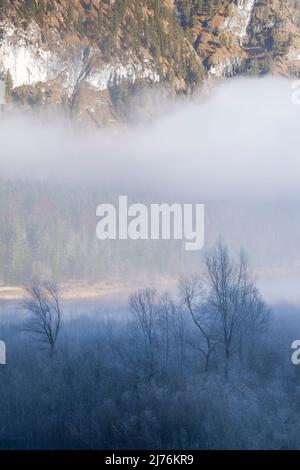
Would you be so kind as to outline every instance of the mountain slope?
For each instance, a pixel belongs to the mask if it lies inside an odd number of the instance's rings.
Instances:
[[[205,80],[214,77],[220,78],[243,73],[250,74],[279,73],[285,75],[296,75],[300,69],[300,53],[299,2],[288,0],[114,0],[23,0],[2,0],[0,6],[0,67],[6,80],[9,107],[21,104],[30,108],[45,105],[62,111],[90,124],[101,126],[127,119],[130,100],[141,90],[161,86],[167,95],[174,96],[179,93],[189,94]]]

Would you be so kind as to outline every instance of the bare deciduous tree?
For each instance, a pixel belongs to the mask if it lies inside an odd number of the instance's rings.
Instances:
[[[164,351],[165,363],[165,367],[167,370],[169,362],[170,349],[171,335],[170,337],[171,330],[171,326],[172,314],[174,307],[174,305],[168,293],[164,293],[161,297],[159,301],[158,307],[158,311],[160,323],[161,335],[161,341]]]
[[[251,302],[254,290],[254,286],[248,275],[248,265],[246,257],[242,251],[237,261],[230,257],[227,246],[220,241],[207,257],[206,262],[208,273],[210,293],[209,298],[209,302],[217,313],[220,321],[225,357],[225,377],[228,378],[230,358],[237,347],[237,335],[241,322],[245,317],[245,313]]]
[[[49,347],[50,355],[52,357],[54,353],[55,347],[60,330],[62,315],[57,285],[49,282],[43,282],[35,281],[27,290],[28,297],[23,302],[23,307],[30,315],[26,321],[24,327],[24,331],[30,332],[38,335],[42,342]]]
[[[270,308],[265,304],[254,284],[249,290],[248,296],[243,315],[240,319],[239,330],[239,340],[240,344],[239,349],[240,357],[241,361],[245,355],[246,359],[251,362],[253,360],[255,349],[261,338],[267,331],[269,326],[272,313]]]
[[[185,361],[186,356],[187,334],[187,324],[185,316],[185,312],[183,310],[181,305],[177,305],[172,302],[169,306],[169,311],[172,329],[172,334],[176,346],[175,349],[179,354],[179,360],[180,368],[183,369]]]
[[[149,375],[149,379],[152,378],[154,371],[154,363],[155,333],[155,321],[157,313],[157,293],[155,289],[151,289],[141,289],[130,297],[129,302],[129,306],[137,321],[145,341],[147,352],[147,367]]]
[[[201,340],[197,345],[191,345],[194,347],[202,354],[205,360],[204,371],[208,372],[210,359],[215,346],[213,338],[214,331],[215,315],[209,311],[209,306],[206,301],[202,284],[200,278],[197,276],[188,276],[190,277],[181,278],[179,282],[179,290],[183,307],[190,313],[193,322],[200,334]]]

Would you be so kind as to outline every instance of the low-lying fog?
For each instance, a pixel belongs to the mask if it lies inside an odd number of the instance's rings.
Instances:
[[[298,155],[300,147],[299,116],[300,106],[294,105],[292,83],[284,79],[267,78],[262,79],[234,79],[213,87],[209,94],[191,101],[178,103],[154,122],[128,129],[93,131],[84,134],[73,129],[70,123],[62,120],[45,124],[19,116],[2,117],[0,131],[1,149],[0,170],[1,178],[35,180],[41,182],[86,187],[100,187],[104,193],[125,194],[159,202],[197,202],[206,204],[206,249],[220,236],[234,249],[243,246],[247,252],[260,287],[269,301],[300,301],[300,255],[299,251],[300,229],[299,211],[300,207],[300,160]],[[137,270],[147,271],[147,266],[136,266]],[[96,207],[90,209],[95,214]]]

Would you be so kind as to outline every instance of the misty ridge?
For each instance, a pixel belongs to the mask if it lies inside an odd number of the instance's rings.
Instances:
[[[297,184],[299,173],[297,162],[297,148],[298,144],[297,119],[299,108],[292,103],[292,82],[285,79],[273,78],[250,79],[236,78],[221,84],[216,84],[207,92],[191,100],[180,101],[151,122],[125,128],[81,132],[69,121],[60,119],[42,123],[29,116],[2,117],[0,133],[2,153],[1,164],[1,176],[11,178],[21,178],[68,183],[95,183],[111,190],[116,189],[120,192],[149,191],[187,197],[209,199],[240,197],[247,199],[262,198],[266,200],[277,198],[294,200],[298,197]],[[290,172],[291,165],[294,171]]]
[[[293,280],[299,275],[300,259],[298,254],[299,226],[299,196],[298,185],[300,168],[298,160],[299,136],[296,124],[300,108],[292,103],[292,84],[288,80],[276,78],[246,79],[237,78],[218,85],[189,101],[181,101],[169,106],[163,101],[161,115],[156,111],[155,120],[125,128],[82,131],[71,122],[60,118],[41,121],[38,117],[24,115],[2,116],[0,129],[1,147],[1,221],[4,228],[1,234],[0,273],[3,284],[22,284],[27,279],[43,273],[60,281],[73,280],[86,280],[94,282],[105,277],[138,278],[142,272],[156,276],[162,274],[176,279],[178,272],[196,271],[202,255],[188,256],[180,243],[131,242],[96,242],[95,233],[97,220],[95,216],[96,207],[103,202],[113,203],[123,193],[133,201],[143,203],[205,203],[205,248],[209,249],[221,236],[232,249],[246,248],[257,277],[271,282],[284,276]],[[287,297],[287,291],[273,293],[277,288],[271,288],[268,294],[277,301]],[[295,290],[291,297],[299,299]]]

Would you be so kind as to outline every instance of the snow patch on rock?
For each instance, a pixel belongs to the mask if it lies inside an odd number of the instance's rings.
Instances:
[[[213,77],[219,77],[217,78],[226,77],[232,77],[236,75],[242,70],[243,66],[243,60],[240,56],[236,55],[237,56],[228,57],[221,61],[212,64],[209,69],[209,75]]]
[[[241,41],[246,37],[247,33],[247,29],[249,25],[251,19],[252,13],[256,0],[237,0],[235,7],[232,14],[226,18],[223,24],[223,28],[237,37]]]
[[[51,52],[39,47],[42,41],[40,31],[37,25],[33,23],[28,26],[26,32],[21,30],[16,31],[15,27],[11,25],[1,25],[4,32],[3,38],[0,42],[0,66],[6,70],[10,70],[13,80],[14,86],[31,85],[41,81],[47,81],[49,77],[51,58]]]
[[[299,49],[291,48],[288,53],[288,60],[292,61],[296,61],[300,60],[300,51]]]
[[[124,79],[133,82],[139,78],[146,79],[157,83],[161,77],[149,67],[138,62],[128,63],[107,64],[98,59],[93,65],[87,67],[88,62],[92,56],[100,53],[93,49],[86,51],[84,47],[71,46],[67,49],[61,48],[58,42],[52,50],[45,49],[41,35],[41,31],[38,25],[32,22],[25,31],[21,29],[17,29],[12,25],[7,23],[0,25],[4,33],[0,43],[0,69],[9,70],[12,76],[14,87],[26,85],[34,85],[40,82],[46,82],[56,79],[71,97],[78,83],[85,84],[99,91],[106,90],[115,80],[118,84]]]
[[[160,76],[149,68],[144,68],[140,63],[125,64],[118,63],[114,65],[108,64],[98,69],[96,68],[92,70],[85,80],[88,84],[97,90],[100,91],[106,90],[109,86],[115,83],[118,84],[123,80],[126,80],[133,83],[138,79],[147,79],[154,83],[160,81]]]

